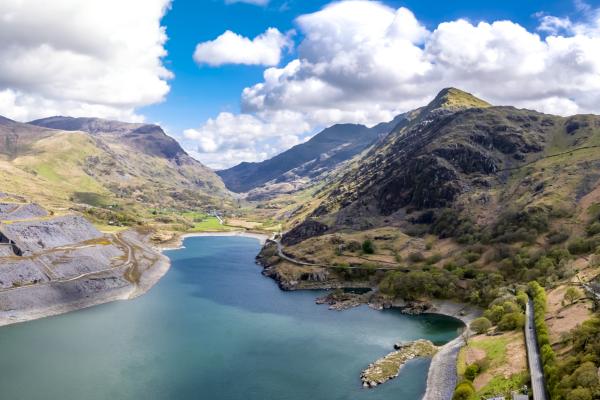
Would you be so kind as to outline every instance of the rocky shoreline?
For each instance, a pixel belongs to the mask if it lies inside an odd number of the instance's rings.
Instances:
[[[330,310],[341,311],[366,304],[377,311],[389,308],[397,308],[403,313],[411,315],[428,314],[436,314],[448,316],[461,320],[467,330],[471,321],[481,315],[482,311],[477,307],[448,300],[411,301],[393,300],[379,294],[375,289],[365,294],[348,293],[341,290],[353,287],[364,288],[370,286],[368,282],[359,282],[352,285],[332,279],[323,268],[310,268],[296,267],[300,274],[286,276],[281,268],[277,268],[277,260],[272,248],[265,245],[257,257],[257,263],[263,266],[263,274],[274,279],[282,290],[311,290],[316,289],[333,291],[316,299],[317,304],[328,305]],[[456,362],[460,349],[464,344],[463,334],[439,348],[432,357],[427,379],[427,388],[423,400],[450,400],[457,382]],[[375,380],[376,385],[382,383]]]
[[[403,366],[410,360],[421,357],[431,357],[438,352],[438,347],[428,340],[421,339],[409,343],[397,344],[394,346],[396,350],[381,358],[368,366],[361,374],[361,380],[364,388],[374,388],[381,384],[398,376]]]
[[[132,248],[135,253],[133,265],[125,265],[85,275],[78,278],[17,287],[0,292],[0,326],[9,325],[57,315],[114,301],[131,299],[141,295],[153,287],[168,270],[170,265],[168,258],[160,253],[148,243],[146,237],[134,231],[129,231],[121,234],[120,240]]]

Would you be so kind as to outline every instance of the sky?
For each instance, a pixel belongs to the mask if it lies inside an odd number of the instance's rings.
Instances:
[[[426,104],[444,87],[457,86],[495,104],[530,108],[554,114],[600,113],[600,1],[438,1],[426,0],[398,1],[344,0],[335,2],[306,0],[53,0],[50,10],[44,0],[3,0],[0,4],[0,115],[23,121],[55,115],[92,116],[136,122],[158,123],[201,162],[220,170],[244,161],[261,161],[306,140],[320,130],[335,123],[351,122],[371,125],[392,119],[395,115]]]

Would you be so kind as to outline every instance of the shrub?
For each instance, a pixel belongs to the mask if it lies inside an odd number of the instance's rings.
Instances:
[[[463,254],[464,258],[470,263],[472,263],[480,259],[481,255],[481,254],[473,252],[468,251]]]
[[[577,238],[568,243],[567,248],[572,255],[576,255],[589,253],[595,248],[596,244],[596,240],[590,239]]]
[[[489,319],[484,317],[480,317],[472,321],[470,325],[471,329],[478,334],[482,334],[486,332],[492,327],[492,323]]]
[[[579,388],[571,390],[568,394],[567,393],[566,400],[592,400],[592,394],[590,389],[586,388]]]
[[[375,248],[373,243],[371,240],[367,239],[368,240],[364,240],[362,244],[362,251],[366,254],[374,254],[375,250]]]
[[[452,399],[453,400],[468,400],[475,395],[475,390],[472,383],[468,381],[460,382],[456,387]]]
[[[565,232],[560,232],[554,231],[552,232],[551,232],[546,236],[549,244],[559,244],[564,242],[568,239],[570,235],[569,234]]]
[[[438,253],[436,253],[426,259],[426,264],[431,265],[435,264],[442,260],[442,255]]]
[[[504,314],[504,309],[502,306],[498,305],[494,305],[484,312],[484,317],[486,318],[494,324],[497,324],[502,318]]]
[[[421,262],[425,260],[425,258],[423,254],[419,252],[415,252],[410,254],[409,254],[408,258],[410,262],[417,263],[417,262]]]
[[[549,341],[548,330],[545,320],[545,315],[547,304],[546,294],[544,288],[537,282],[534,281],[529,283],[529,293],[533,302],[534,322],[535,324],[538,342],[538,346],[540,346],[540,350],[544,375],[546,382],[546,387],[549,393],[555,393],[555,389],[559,382],[558,371],[556,367],[556,357]]]
[[[522,291],[519,291],[516,296],[516,298],[517,302],[523,311],[525,310],[527,302],[528,302],[528,297],[526,293]]]
[[[475,364],[471,364],[466,367],[464,374],[465,379],[466,379],[472,382],[480,372],[480,368],[479,365]]]
[[[581,293],[577,288],[573,287],[568,287],[564,295],[564,300],[570,304],[572,304],[583,295]]]
[[[600,222],[598,222],[596,221],[586,227],[586,232],[588,236],[592,236],[596,235],[600,233]]]
[[[498,329],[505,331],[520,329],[524,326],[525,318],[522,312],[512,312],[504,315],[498,324]]]

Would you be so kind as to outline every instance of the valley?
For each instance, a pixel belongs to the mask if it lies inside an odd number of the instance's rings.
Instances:
[[[591,114],[563,117],[507,106],[494,106],[457,88],[443,89],[429,104],[372,127],[346,124],[330,126],[309,140],[262,163],[246,164],[215,172],[193,159],[157,125],[132,124],[94,118],[53,117],[26,123],[0,119],[0,181],[7,190],[0,199],[0,325],[10,324],[117,300],[134,298],[148,291],[166,272],[170,263],[160,251],[179,246],[187,235],[211,233],[218,235],[261,235],[268,237],[256,258],[262,269],[283,291],[330,290],[318,301],[337,311],[368,307],[379,310],[394,309],[406,314],[447,314],[463,319],[471,326],[460,337],[441,349],[428,348],[422,352],[433,358],[425,399],[489,397],[529,391],[531,383],[524,330],[527,305],[530,301],[544,389],[552,399],[571,399],[572,393],[597,393],[600,381],[590,376],[600,362],[600,329],[595,311],[600,277],[600,117]],[[399,371],[392,371],[365,382],[367,386],[378,386]]]

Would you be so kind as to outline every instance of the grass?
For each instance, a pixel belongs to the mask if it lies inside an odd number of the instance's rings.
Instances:
[[[221,224],[217,218],[213,216],[207,216],[201,221],[194,223],[194,227],[190,230],[191,232],[214,231],[228,231],[234,229],[234,228]]]
[[[511,339],[504,337],[492,337],[490,338],[471,342],[469,345],[475,348],[478,348],[484,350],[490,362],[490,366],[501,364],[504,362],[506,354],[506,348]]]
[[[506,379],[499,368],[511,361],[506,359],[507,347],[513,340],[524,340],[523,335],[511,336],[502,335],[504,336],[479,338],[468,342],[468,347],[478,349],[485,351],[489,366],[483,371],[493,376],[489,382],[477,392],[477,398],[486,398],[503,395],[510,396],[511,391],[520,389],[528,381],[528,373],[526,370],[515,373]],[[457,371],[460,376],[463,376],[466,368],[466,348],[462,348],[457,359]]]
[[[512,391],[521,389],[528,380],[528,374],[526,371],[512,375],[508,380],[502,376],[496,376],[483,388],[478,392],[478,396],[486,398],[501,395],[510,396]]]

